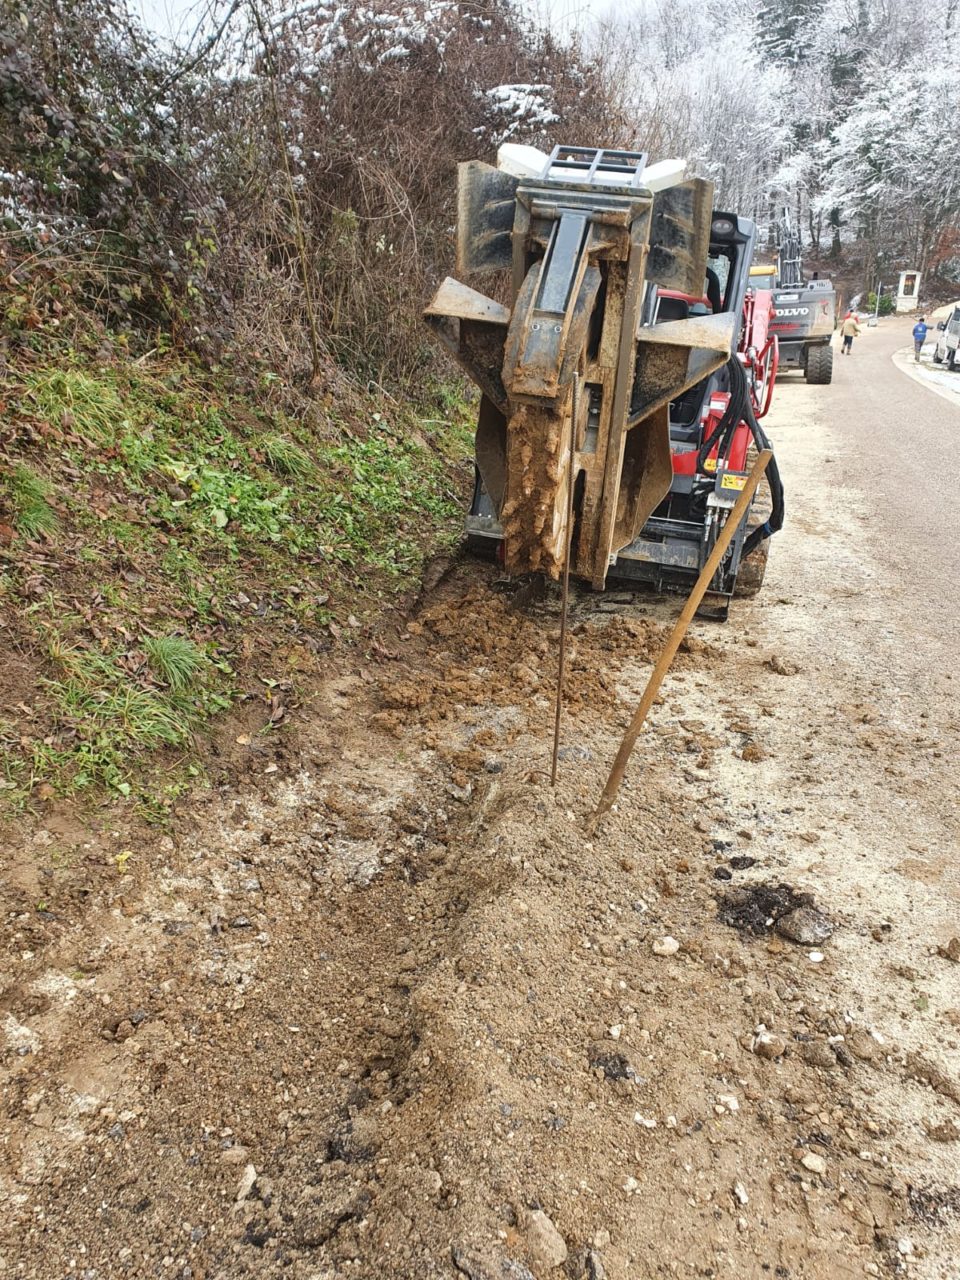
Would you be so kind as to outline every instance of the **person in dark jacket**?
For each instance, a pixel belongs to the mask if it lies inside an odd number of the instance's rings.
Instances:
[[[918,322],[914,327],[912,333],[914,341],[915,351],[915,361],[919,363],[921,356],[921,351],[926,338],[929,326],[925,323],[925,316],[920,316]]]

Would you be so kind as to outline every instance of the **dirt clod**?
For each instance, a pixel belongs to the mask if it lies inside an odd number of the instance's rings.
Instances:
[[[960,1128],[951,1120],[947,1120],[937,1125],[929,1127],[927,1131],[929,1137],[934,1141],[940,1143],[952,1143],[960,1140]]]
[[[785,658],[778,654],[773,654],[764,663],[765,667],[776,674],[788,676],[798,674],[801,670],[800,665],[793,660]]]
[[[762,936],[769,933],[780,919],[800,909],[813,907],[813,896],[808,893],[800,893],[787,884],[774,885],[758,883],[728,891],[718,899],[718,914],[721,921],[746,936]]]
[[[752,1052],[760,1057],[771,1061],[780,1058],[786,1051],[786,1042],[782,1037],[764,1030],[757,1033],[751,1043]]]
[[[846,1034],[845,1043],[850,1053],[859,1060],[869,1062],[875,1060],[879,1054],[880,1048],[876,1040],[866,1030],[856,1028]]]
[[[805,1041],[801,1046],[801,1054],[804,1060],[808,1065],[827,1070],[836,1068],[838,1064],[838,1059],[833,1047],[828,1043],[822,1040]]]
[[[952,1077],[936,1064],[931,1062],[918,1053],[910,1052],[906,1059],[906,1075],[928,1085],[936,1092],[960,1105],[960,1086]]]

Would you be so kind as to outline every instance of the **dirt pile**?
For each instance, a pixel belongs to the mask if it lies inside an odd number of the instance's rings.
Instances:
[[[533,726],[551,703],[555,689],[559,617],[556,597],[529,611],[516,607],[508,595],[492,593],[489,584],[460,593],[454,587],[407,626],[407,633],[423,643],[408,647],[411,659],[384,673],[378,683],[383,710],[375,722],[398,735],[410,724],[428,727],[463,716],[464,708],[494,706],[528,714]],[[615,706],[625,697],[618,678],[625,664],[653,663],[660,652],[669,628],[650,617],[598,613],[585,596],[575,600],[568,647],[564,703],[567,714],[575,721]],[[692,654],[701,662],[718,660],[718,652],[704,641],[690,637],[677,660],[678,670],[689,666]]]

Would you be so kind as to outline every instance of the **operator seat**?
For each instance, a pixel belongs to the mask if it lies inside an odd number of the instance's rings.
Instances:
[[[658,302],[657,321],[662,322],[681,320],[689,319],[690,309],[690,303],[684,299],[665,296],[661,295]]]
[[[703,398],[703,384],[699,383],[689,389],[676,401],[671,404],[670,438],[673,442],[688,444],[696,443],[700,436],[700,429],[698,412]],[[722,296],[719,278],[711,268],[706,267],[705,293],[714,316],[722,311]]]

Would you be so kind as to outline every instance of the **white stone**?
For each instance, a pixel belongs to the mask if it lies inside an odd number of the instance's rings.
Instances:
[[[671,936],[667,935],[653,942],[652,949],[654,954],[667,957],[675,955],[680,950],[680,943]]]
[[[827,1165],[826,1161],[823,1157],[813,1153],[808,1153],[802,1157],[800,1163],[809,1171],[821,1175],[826,1174]]]
[[[253,1188],[257,1178],[257,1172],[253,1164],[247,1164],[241,1177],[238,1187],[236,1198],[238,1204],[244,1201],[248,1196]]]
[[[3,1019],[0,1028],[7,1045],[11,1050],[23,1053],[38,1053],[42,1046],[41,1036],[31,1028],[21,1023],[12,1015],[8,1012],[3,1015]]]
[[[549,1268],[559,1267],[566,1261],[568,1254],[567,1246],[556,1227],[546,1213],[541,1210],[537,1210],[532,1213],[527,1231],[527,1244],[532,1257],[543,1266]]]

